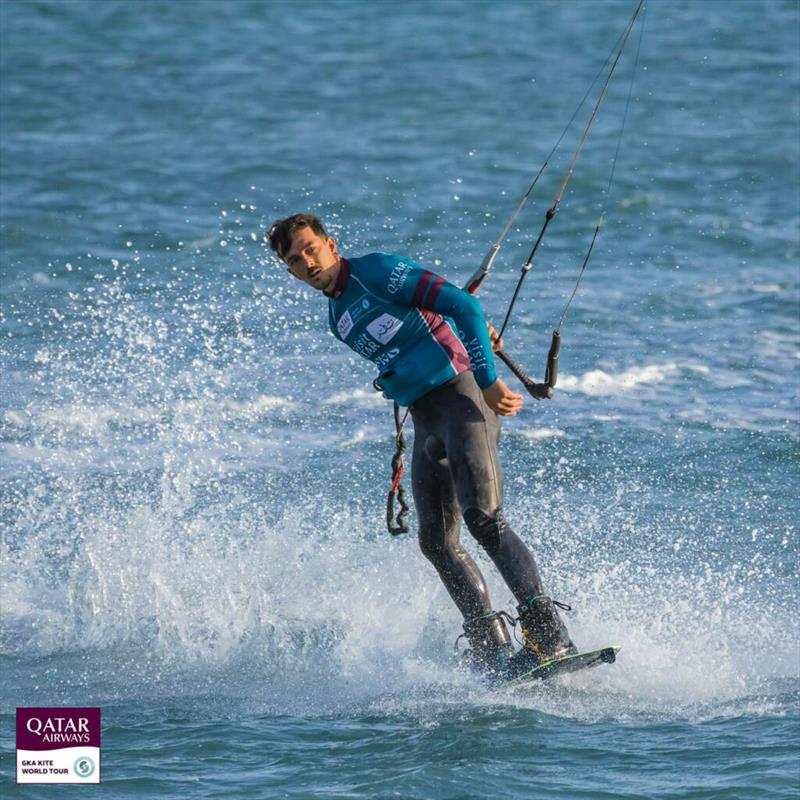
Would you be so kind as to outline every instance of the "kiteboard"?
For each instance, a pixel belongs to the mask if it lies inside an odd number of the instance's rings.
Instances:
[[[603,663],[612,664],[616,659],[616,653],[620,649],[620,645],[612,645],[604,648],[566,656],[562,658],[546,661],[528,670],[524,671],[506,679],[502,684],[506,686],[523,684],[538,680],[546,679],[598,666]]]

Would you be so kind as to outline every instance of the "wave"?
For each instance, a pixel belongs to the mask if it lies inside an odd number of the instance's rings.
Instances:
[[[322,405],[336,405],[386,408],[386,401],[382,394],[374,390],[360,388],[356,388],[348,391],[338,392],[322,400]]]
[[[291,704],[317,696],[317,712],[328,713],[333,694],[363,707],[397,703],[398,693],[411,711],[429,691],[479,704],[509,702],[579,718],[687,717],[752,710],[754,692],[772,698],[776,687],[799,678],[793,634],[797,601],[786,574],[771,569],[769,560],[716,565],[696,550],[691,536],[664,542],[658,531],[639,517],[636,506],[610,496],[604,504],[566,505],[562,496],[512,505],[507,516],[538,534],[528,537],[556,596],[569,601],[576,611],[567,618],[573,638],[584,648],[613,643],[623,644],[618,664],[522,694],[488,692],[458,668],[452,642],[460,631],[459,615],[411,537],[392,538],[381,532],[379,514],[352,501],[343,503],[316,491],[304,500],[293,497],[281,514],[237,484],[204,492],[189,467],[160,481],[155,496],[124,487],[120,498],[101,485],[77,495],[67,482],[29,500],[29,511],[16,521],[26,535],[2,542],[0,565],[3,575],[0,654],[17,660],[48,659],[70,680],[68,665],[78,655],[79,671],[111,668],[108,691],[110,697],[129,697],[161,686],[178,693],[193,691],[198,682],[245,696],[275,692],[272,702]],[[512,609],[512,600],[484,553],[476,553],[498,606]],[[68,503],[80,503],[81,514],[57,534]],[[773,713],[775,703],[764,701],[764,713]]]
[[[543,427],[541,428],[524,429],[518,432],[528,440],[535,441],[544,439],[559,438],[565,436],[565,431],[558,428],[551,428]]]
[[[567,374],[560,374],[558,381],[558,388],[565,392],[576,392],[593,396],[609,395],[634,391],[641,386],[659,384],[675,378],[680,370],[679,366],[672,362],[661,364],[655,364],[633,367],[616,374],[597,369],[591,370],[579,376],[574,376]]]

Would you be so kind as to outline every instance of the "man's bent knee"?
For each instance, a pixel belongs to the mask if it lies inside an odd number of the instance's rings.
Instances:
[[[478,508],[472,507],[464,510],[463,517],[471,534],[476,540],[490,555],[498,549],[502,538],[505,532],[507,524],[500,508],[491,513],[487,513]]]

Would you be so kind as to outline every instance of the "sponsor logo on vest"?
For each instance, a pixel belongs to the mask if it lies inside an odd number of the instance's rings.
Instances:
[[[367,330],[375,339],[383,344],[387,344],[397,333],[403,323],[401,320],[387,313],[383,313],[367,326]]]
[[[346,313],[349,314],[351,321],[353,325],[357,324],[364,315],[371,307],[371,303],[369,299],[365,297],[363,297],[355,302],[348,308]]]
[[[365,333],[361,333],[350,346],[355,351],[366,358],[370,359],[377,353],[380,348],[380,345]]]
[[[382,370],[387,366],[398,356],[400,352],[399,348],[391,348],[391,349],[380,355],[374,358],[374,362],[379,369]]]
[[[400,261],[393,269],[389,277],[387,289],[390,294],[395,294],[401,289],[407,279],[410,268],[410,265]]]
[[[339,320],[337,324],[337,329],[342,339],[346,339],[353,327],[353,321],[349,312],[345,312]]]
[[[473,338],[471,341],[466,343],[466,347],[472,366],[473,370],[477,370],[487,367],[487,360],[480,343],[477,338]]]

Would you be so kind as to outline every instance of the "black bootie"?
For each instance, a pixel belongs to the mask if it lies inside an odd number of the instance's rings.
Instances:
[[[464,634],[470,646],[469,659],[471,667],[489,675],[498,674],[504,670],[509,659],[514,651],[504,619],[500,614],[493,612],[484,616],[467,620],[463,624]]]
[[[524,648],[533,654],[539,663],[576,654],[578,650],[573,643],[559,614],[556,605],[569,611],[569,606],[555,602],[547,595],[538,595],[517,606],[521,626]]]

